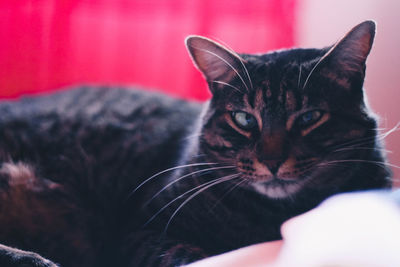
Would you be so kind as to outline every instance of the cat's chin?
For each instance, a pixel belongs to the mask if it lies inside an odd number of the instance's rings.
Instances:
[[[288,182],[286,181],[275,179],[265,182],[255,182],[251,184],[253,188],[257,192],[270,198],[280,199],[287,198],[298,192],[302,187],[302,183],[299,181],[292,181]]]

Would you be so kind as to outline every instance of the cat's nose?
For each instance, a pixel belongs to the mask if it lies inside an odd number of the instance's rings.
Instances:
[[[266,159],[265,164],[273,175],[275,175],[278,171],[280,167],[281,166],[283,161],[281,160],[267,160]]]

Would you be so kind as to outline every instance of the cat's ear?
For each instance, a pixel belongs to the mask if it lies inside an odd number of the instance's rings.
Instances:
[[[359,76],[362,80],[364,76],[366,59],[370,52],[374,40],[376,24],[372,21],[366,21],[359,24],[352,29],[323,56],[321,63],[323,71],[325,65],[325,72],[331,72],[331,75],[337,75],[336,80],[346,85],[350,86],[350,81],[345,78],[354,75]]]
[[[185,41],[188,50],[195,65],[202,73],[210,85],[210,88],[213,92],[213,83],[225,84],[229,84],[232,79],[236,77],[243,78],[243,59],[233,51],[207,38],[199,36],[188,36]],[[242,82],[246,87],[245,81]]]
[[[351,71],[359,71],[359,68],[364,65],[369,54],[371,49],[375,34],[375,30],[376,26],[375,22],[371,21],[366,21],[361,23],[356,26],[350,31],[328,52],[335,62],[336,61],[343,69]]]

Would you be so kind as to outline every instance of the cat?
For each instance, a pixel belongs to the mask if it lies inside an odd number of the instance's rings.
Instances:
[[[366,104],[363,88],[367,57],[371,49],[375,33],[375,22],[365,21],[355,27],[333,46],[320,49],[289,49],[260,54],[237,54],[230,49],[204,37],[190,36],[185,40],[190,56],[207,81],[213,98],[204,104],[176,99],[156,93],[107,87],[86,86],[39,97],[26,97],[19,101],[4,101],[0,105],[0,244],[0,266],[7,266],[159,266],[179,266],[207,257],[252,244],[279,239],[281,222],[315,207],[323,200],[335,193],[391,187],[391,173],[386,163],[375,116]]]

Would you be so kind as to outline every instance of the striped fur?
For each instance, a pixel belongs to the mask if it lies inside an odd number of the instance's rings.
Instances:
[[[282,222],[313,207],[334,193],[390,187],[390,172],[386,164],[375,118],[365,103],[362,88],[365,71],[365,61],[371,47],[374,31],[373,22],[364,22],[356,27],[334,46],[322,49],[292,49],[257,55],[239,54],[203,37],[191,37],[186,41],[194,63],[204,75],[213,94],[212,99],[203,105],[170,98],[166,96],[121,88],[83,87],[43,97],[27,98],[17,102],[0,103],[0,243],[0,266],[19,266],[22,259],[32,266],[56,266],[42,256],[65,266],[179,266],[206,257],[256,243],[280,238],[279,228]]]

